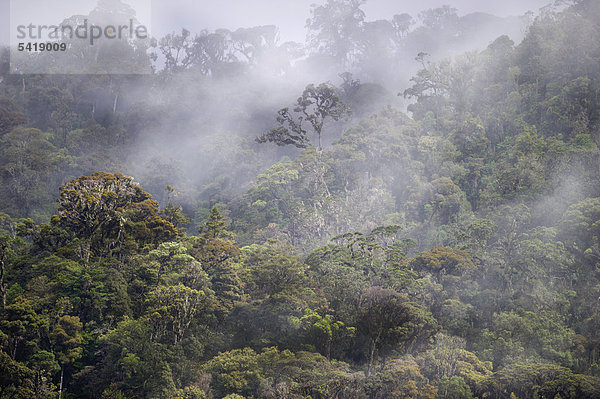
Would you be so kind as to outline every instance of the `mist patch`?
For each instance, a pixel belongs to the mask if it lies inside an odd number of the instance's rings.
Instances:
[[[57,4],[57,10],[48,10],[48,3],[40,0],[10,0],[10,72],[16,74],[152,74],[152,67],[146,56],[151,47],[150,2],[138,0],[118,0],[98,2],[67,0]]]

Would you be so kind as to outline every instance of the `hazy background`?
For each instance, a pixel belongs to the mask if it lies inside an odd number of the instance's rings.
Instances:
[[[302,0],[287,1],[267,0],[246,1],[242,0],[223,0],[216,4],[212,2],[192,2],[188,0],[175,0],[171,1],[152,1],[154,18],[153,25],[156,33],[163,34],[181,27],[192,30],[205,28],[211,30],[219,28],[233,29],[243,27],[276,24],[279,28],[282,41],[304,41],[305,33],[304,25],[310,14],[310,4],[324,4],[326,1]],[[425,0],[421,1],[403,0],[370,0],[362,7],[369,20],[388,18],[397,13],[409,13],[415,18],[420,11],[449,4],[458,9],[460,15],[476,12],[486,12],[499,16],[522,15],[529,10],[537,12],[539,8],[547,4],[549,0],[509,0],[503,1],[451,0]]]
[[[213,30],[219,28],[235,29],[241,27],[247,27],[274,24],[279,27],[282,41],[294,41],[303,42],[305,37],[304,25],[309,16],[311,4],[324,4],[326,1],[298,0],[284,2],[276,0],[222,0],[217,3],[213,1],[168,0],[152,0],[151,4],[152,10],[152,26],[154,36],[159,37],[173,31],[178,31],[183,27],[192,31],[204,29]],[[546,0],[514,0],[492,1],[458,0],[423,0],[418,2],[405,0],[372,0],[366,2],[363,8],[369,20],[388,18],[394,14],[406,12],[415,17],[423,10],[449,4],[458,9],[460,16],[473,12],[486,12],[499,16],[523,15],[527,10],[536,12],[550,1]],[[0,43],[8,43],[10,0],[0,0]],[[30,13],[39,12],[48,17],[61,16],[61,2],[38,1],[39,7],[31,7]],[[94,4],[94,0],[82,0],[80,3],[82,10],[87,3]]]

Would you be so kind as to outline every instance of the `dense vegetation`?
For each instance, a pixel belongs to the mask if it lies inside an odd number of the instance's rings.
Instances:
[[[147,398],[600,398],[600,2],[573,0],[558,8],[547,8],[531,23],[522,42],[516,45],[507,35],[493,38],[485,50],[448,58],[439,48],[452,47],[474,33],[482,16],[460,17],[449,7],[423,12],[418,26],[408,14],[368,23],[358,0],[331,0],[312,9],[307,46],[275,42],[275,27],[168,35],[154,47],[165,66],[152,75],[9,75],[6,51],[2,59],[0,89],[0,397]],[[405,87],[398,66],[418,53],[416,73]],[[407,114],[397,107],[401,98],[409,100]],[[131,61],[140,58],[139,50],[129,49]]]

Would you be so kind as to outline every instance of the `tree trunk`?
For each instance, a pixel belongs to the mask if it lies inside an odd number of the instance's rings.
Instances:
[[[319,160],[321,155],[322,149],[322,143],[321,132],[318,132],[318,144]]]
[[[117,106],[118,102],[119,95],[117,94],[116,93],[113,105],[113,114],[116,113]]]
[[[2,309],[3,311],[6,307],[6,284],[4,283],[5,267],[6,252],[7,248],[3,246],[0,250],[0,290],[2,297]]]
[[[85,241],[79,244],[79,248],[80,254],[79,253],[80,259],[84,260],[86,264],[89,263],[90,254],[91,250],[91,244],[89,241]]]
[[[368,368],[366,376],[369,377],[371,374],[374,358],[376,347],[376,340],[373,339],[371,342],[371,346],[370,351]]]
[[[61,128],[62,142],[63,145],[66,149],[67,147],[67,143],[68,129],[66,128]]]
[[[3,311],[6,307],[6,284],[1,281],[0,282],[0,289],[2,297],[2,309]],[[2,275],[4,272],[4,267],[2,267]],[[0,280],[2,280],[1,278]]]
[[[35,381],[34,386],[35,398],[38,399],[40,398],[40,394],[42,382],[41,371],[39,371],[35,373]]]
[[[11,356],[14,361],[16,358],[16,354],[19,341],[19,339],[18,338],[14,338],[13,341],[13,346]]]
[[[59,397],[57,398],[61,399],[62,397],[63,384],[64,370],[64,365],[61,365],[61,374],[60,378],[59,393]]]
[[[383,354],[382,356],[382,360],[379,368],[381,372],[385,368],[387,360],[387,358],[386,354]]]

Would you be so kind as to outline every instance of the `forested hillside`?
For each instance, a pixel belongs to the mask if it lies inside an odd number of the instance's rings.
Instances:
[[[600,1],[564,0],[530,20],[475,14],[459,17],[457,9],[447,7],[370,22],[357,0],[330,0],[312,7],[305,44],[278,42],[276,26],[168,34],[149,47],[122,49],[127,62],[142,62],[155,67],[151,75],[22,75],[9,73],[8,49],[1,50],[0,75],[0,398],[547,398],[600,398]],[[111,60],[98,56],[96,69],[108,72]]]

